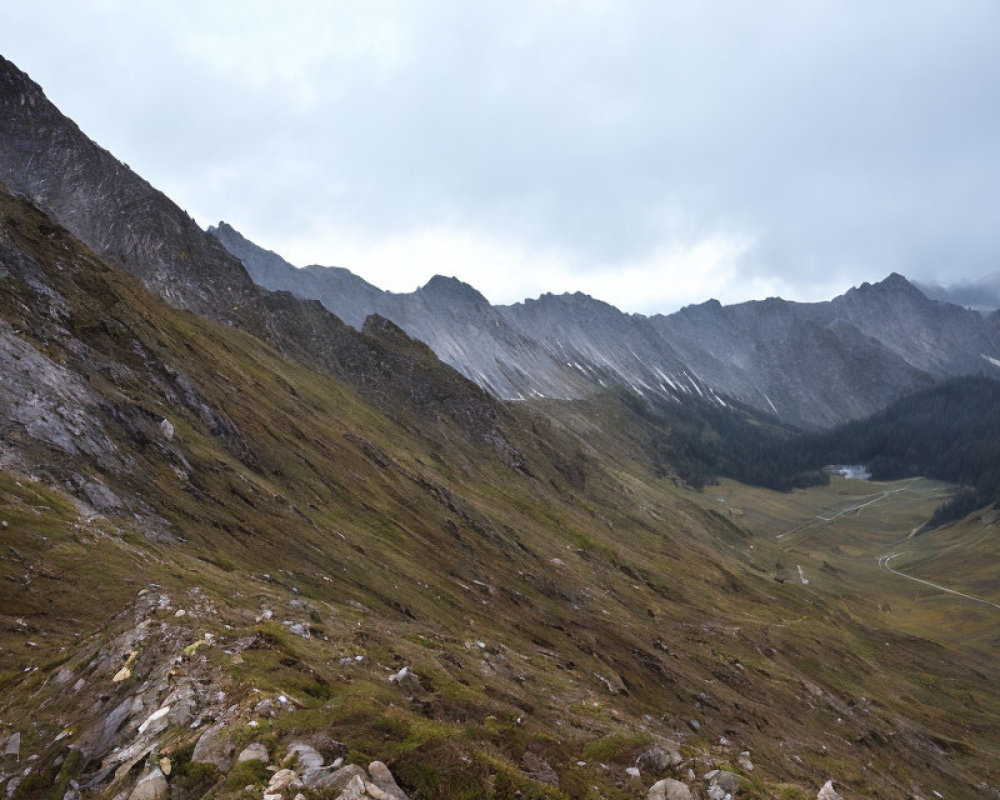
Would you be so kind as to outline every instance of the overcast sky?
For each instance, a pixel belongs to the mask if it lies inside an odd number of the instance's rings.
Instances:
[[[725,302],[776,295],[822,300],[854,284],[898,271],[912,278],[950,282],[1000,270],[1000,4],[994,0],[830,1],[489,2],[414,0],[403,2],[171,2],[35,0],[0,3],[0,46],[84,131],[173,198],[205,226],[221,219],[298,265],[317,263],[346,267],[385,289],[410,291],[436,273],[459,276],[495,302],[511,302],[546,291],[584,291],[633,312],[667,311],[714,296]]]

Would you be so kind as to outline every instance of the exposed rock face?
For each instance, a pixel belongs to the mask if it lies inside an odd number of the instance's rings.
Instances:
[[[156,767],[143,776],[137,783],[129,796],[129,800],[163,800],[168,796],[169,788],[166,778],[160,768]]]
[[[233,746],[230,741],[227,730],[221,725],[216,725],[207,729],[199,738],[191,757],[191,761],[195,763],[207,763],[213,765],[226,772],[231,767]]]
[[[698,397],[719,403],[718,395],[729,396],[786,422],[807,427],[823,427],[870,414],[901,396],[943,378],[983,371],[999,373],[1000,347],[994,324],[975,312],[930,299],[897,274],[876,285],[866,284],[826,303],[795,303],[778,299],[724,306],[713,300],[666,316],[629,315],[585,295],[547,295],[510,306],[492,306],[475,289],[452,278],[435,277],[425,286],[407,295],[383,292],[343,269],[312,266],[299,271],[272,252],[257,247],[224,222],[209,230],[239,259],[259,284],[315,299],[357,328],[368,314],[378,313],[429,345],[440,358],[495,395],[505,399],[580,398],[609,387],[621,387],[640,395],[677,398]]]

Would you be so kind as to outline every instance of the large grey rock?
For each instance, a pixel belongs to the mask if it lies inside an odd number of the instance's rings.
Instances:
[[[164,800],[168,797],[169,787],[163,772],[156,766],[143,776],[138,782],[129,796],[129,800]]]
[[[206,763],[214,765],[224,772],[228,772],[232,762],[232,753],[234,748],[231,742],[227,731],[223,725],[219,724],[209,728],[200,736],[192,754],[191,761],[197,763]]]
[[[356,765],[352,764],[323,774],[316,774],[310,778],[310,782],[306,783],[307,788],[332,795],[337,792],[341,792],[356,778],[362,780],[362,789],[364,780],[368,777],[364,770]]]
[[[243,749],[239,754],[237,758],[237,763],[242,763],[246,761],[257,760],[265,762],[269,761],[269,754],[266,746],[261,743],[252,743]]]
[[[724,770],[712,770],[704,776],[709,785],[707,793],[710,800],[725,800],[725,798],[736,798],[741,787],[741,781],[738,775]]]
[[[303,771],[311,769],[317,769],[323,766],[324,760],[322,756],[315,748],[308,744],[301,742],[293,742],[289,747],[289,753],[295,753],[295,762]]]
[[[408,694],[415,695],[423,693],[422,683],[417,675],[404,666],[396,673],[389,678],[390,682],[393,682]]]
[[[294,771],[290,769],[280,769],[272,775],[265,792],[270,794],[275,793],[279,794],[292,787],[297,787],[301,785],[298,774]]]
[[[650,748],[640,755],[637,760],[637,763],[640,767],[653,772],[662,772],[681,763],[683,759],[677,751],[670,751],[658,745]]]
[[[385,800],[408,800],[406,794],[399,788],[387,766],[382,761],[373,761],[369,766],[369,773],[371,777],[371,782],[386,795]]]
[[[659,781],[651,786],[647,794],[647,800],[692,800],[692,795],[691,791],[687,785],[679,781],[667,778]]]

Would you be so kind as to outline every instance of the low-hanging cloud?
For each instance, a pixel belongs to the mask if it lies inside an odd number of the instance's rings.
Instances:
[[[812,299],[895,270],[915,278],[946,281],[1000,270],[1000,180],[1000,6],[987,0],[896,4],[849,2],[421,3],[191,3],[148,5],[107,0],[80,9],[76,3],[10,4],[0,12],[5,54],[40,81],[51,97],[89,133],[207,224],[223,217],[256,241],[300,263],[341,264],[390,289],[410,290],[436,272],[457,274],[500,302],[546,291],[587,290],[631,310],[656,311],[715,295],[729,301],[771,292]]]

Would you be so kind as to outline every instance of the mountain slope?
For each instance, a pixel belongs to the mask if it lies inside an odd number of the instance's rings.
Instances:
[[[9,551],[0,564],[22,590],[3,610],[3,716],[13,724],[27,771],[3,780],[16,800],[77,782],[84,795],[121,792],[170,765],[169,783],[178,797],[239,796],[244,785],[263,786],[268,774],[232,766],[231,755],[206,765],[195,742],[210,735],[280,753],[302,739],[361,764],[383,758],[412,797],[637,797],[653,779],[724,765],[746,776],[741,797],[771,797],[783,782],[816,789],[831,773],[853,790],[900,797],[908,785],[973,792],[992,764],[966,740],[989,741],[997,730],[995,692],[976,652],[950,653],[934,643],[880,628],[855,616],[867,604],[841,575],[814,589],[771,581],[772,547],[677,495],[628,458],[606,465],[598,450],[520,409],[501,419],[504,434],[524,457],[524,467],[511,466],[460,434],[449,416],[427,431],[399,426],[348,384],[295,363],[245,332],[177,311],[150,295],[130,276],[104,264],[22,200],[0,193],[3,382],[28,409],[4,416],[0,504]],[[929,688],[910,669],[952,680],[956,695]],[[405,665],[419,677],[405,692],[387,680]],[[430,359],[426,348],[383,326],[399,347]],[[664,748],[642,761],[642,782],[624,771],[654,745]],[[740,750],[752,753],[754,770],[738,766]]]

